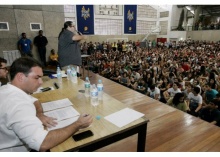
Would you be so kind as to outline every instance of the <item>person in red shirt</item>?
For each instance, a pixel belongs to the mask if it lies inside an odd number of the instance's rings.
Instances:
[[[184,62],[182,65],[182,67],[184,70],[185,71],[189,71],[190,69],[190,67],[188,63]]]

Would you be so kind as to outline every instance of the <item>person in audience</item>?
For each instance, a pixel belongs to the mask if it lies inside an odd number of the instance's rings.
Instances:
[[[124,72],[121,76],[119,80],[119,83],[125,86],[127,86],[129,81],[127,80],[129,79],[126,72]]]
[[[206,121],[212,123],[210,124],[216,125],[220,127],[220,110],[218,109],[219,105],[219,102],[212,100],[210,103],[203,108],[200,114],[200,118]]]
[[[43,83],[42,78],[43,75],[42,66],[39,62],[34,59],[30,57],[22,57],[15,60],[12,64],[10,70],[11,83],[0,87],[0,109],[1,107],[0,118],[1,119],[0,126],[1,129],[0,134],[0,151],[8,152],[15,151],[29,151],[32,149],[38,151],[46,151],[65,141],[66,139],[70,137],[80,129],[87,127],[92,123],[93,119],[91,115],[83,114],[79,117],[77,121],[63,128],[50,131],[45,130],[43,124],[42,120],[37,117],[38,114],[42,114],[42,107],[40,103],[36,101],[38,100],[30,95],[38,89]]]
[[[49,59],[49,65],[53,65],[57,67],[58,65],[61,69],[61,67],[58,61],[58,55],[53,48],[52,50],[51,48]]]
[[[177,87],[179,87],[179,83],[178,82],[174,82],[171,88],[170,88],[166,91],[163,93],[165,99],[168,100],[171,98],[173,98],[176,93],[180,93],[182,91]]]
[[[168,100],[167,104],[176,108],[184,112],[190,111],[189,110],[189,109],[185,100],[184,101],[185,97],[184,93],[176,93],[173,98],[172,98]]]
[[[136,91],[137,91],[143,94],[146,94],[147,86],[147,85],[143,79],[139,79],[137,82],[137,86]]]
[[[217,93],[219,92],[214,89],[212,89],[210,83],[207,83],[205,86],[205,103],[207,103],[207,104],[213,100],[216,96],[216,94],[219,94]]]
[[[152,85],[148,88],[147,93],[146,95],[156,100],[159,100],[160,98],[160,91],[158,87],[155,87],[154,83],[153,85]]]
[[[3,58],[0,57],[0,79],[2,78],[5,79],[7,78],[8,71],[7,64],[7,60]],[[2,85],[1,80],[0,82],[0,87]]]
[[[192,91],[193,92],[190,92],[187,98],[187,106],[188,106],[190,110],[189,113],[195,116],[198,116],[199,114],[199,112],[202,107],[203,100],[201,95],[199,94],[200,92],[200,88],[198,87],[194,87]]]
[[[220,93],[218,93],[217,95],[216,93],[216,98],[212,100],[212,102],[218,105],[218,110],[220,110]]]
[[[192,90],[194,86],[192,84],[188,84],[186,88],[183,92],[186,98],[187,96],[188,98],[189,93],[193,91]]]

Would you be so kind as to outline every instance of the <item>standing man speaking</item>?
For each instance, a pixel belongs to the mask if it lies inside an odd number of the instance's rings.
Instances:
[[[43,35],[43,31],[41,30],[39,30],[39,35],[34,38],[34,43],[36,47],[37,45],[39,55],[40,57],[40,59],[43,65],[46,66],[46,46],[48,43],[48,41],[46,37],[44,36]]]
[[[82,65],[81,51],[79,43],[82,39],[83,40],[87,39],[87,36],[83,35],[79,32],[76,30],[75,25],[73,25],[72,21],[66,21],[64,24],[64,26],[61,31],[58,38],[58,50],[59,62],[63,70],[67,71],[66,70],[68,65],[74,66],[75,68]]]

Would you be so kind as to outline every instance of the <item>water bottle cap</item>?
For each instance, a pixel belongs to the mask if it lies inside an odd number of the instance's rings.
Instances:
[[[102,83],[102,80],[99,79],[98,82],[101,83]]]
[[[86,80],[88,80],[88,77],[86,77]]]

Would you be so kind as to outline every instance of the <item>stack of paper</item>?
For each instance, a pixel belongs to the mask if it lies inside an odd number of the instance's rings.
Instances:
[[[70,100],[66,98],[67,99],[63,99],[49,102],[45,103],[42,103],[42,107],[44,112],[44,116],[45,114],[46,116],[56,118],[58,123],[55,127],[49,128],[47,129],[50,130],[54,130],[60,128],[62,128],[69,125],[77,120],[80,114],[79,113],[79,112],[74,109],[72,105],[73,105]]]

